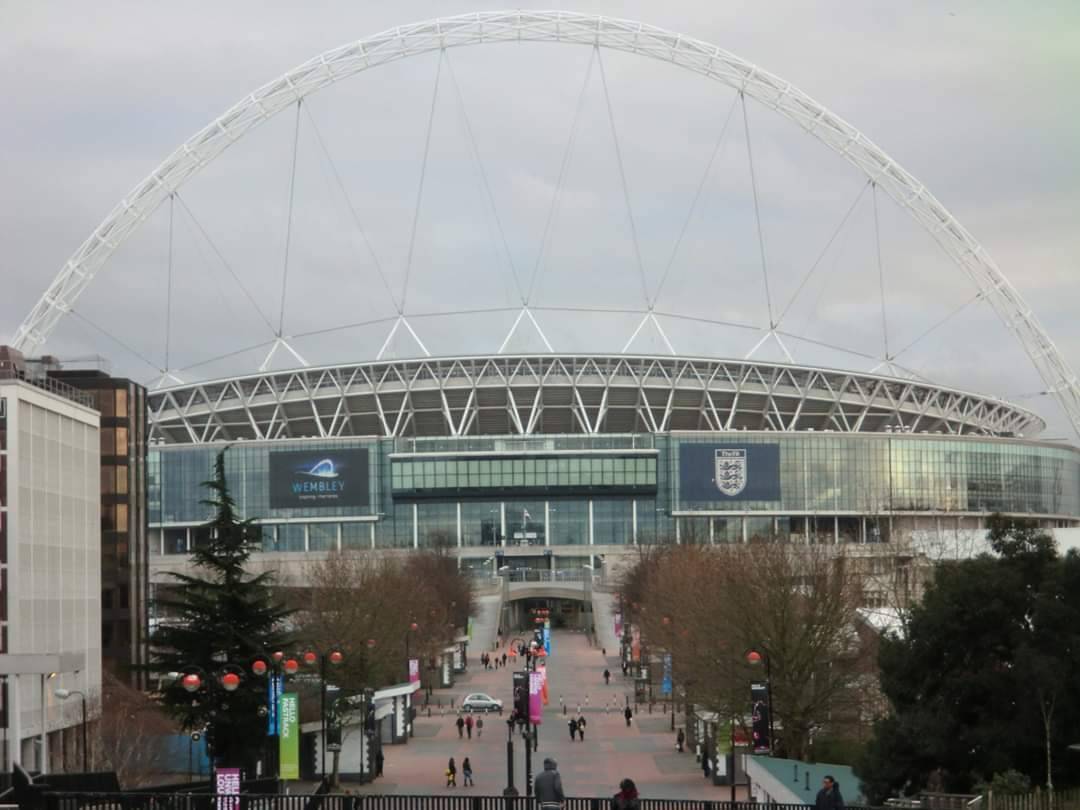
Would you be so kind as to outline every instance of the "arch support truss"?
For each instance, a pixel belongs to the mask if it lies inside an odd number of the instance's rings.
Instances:
[[[14,345],[25,352],[36,352],[110,255],[150,214],[189,179],[249,131],[307,95],[347,77],[390,62],[447,48],[513,41],[572,43],[632,53],[671,63],[727,85],[789,119],[864,173],[873,183],[909,212],[938,242],[975,285],[1014,334],[1080,434],[1080,387],[1078,379],[1025,301],[978,242],[924,186],[858,130],[788,82],[710,43],[637,22],[561,11],[513,11],[476,13],[401,26],[320,54],[253,92],[178,148],[111,211],[62,268],[16,332]]]

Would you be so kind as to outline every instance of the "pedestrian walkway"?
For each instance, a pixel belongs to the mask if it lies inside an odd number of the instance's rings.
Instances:
[[[621,778],[633,777],[643,797],[654,798],[728,800],[728,788],[714,786],[704,776],[692,753],[677,754],[669,716],[656,707],[650,716],[644,705],[628,729],[621,712],[631,691],[619,668],[616,650],[608,649],[606,659],[598,647],[591,647],[583,633],[560,631],[553,633],[552,654],[548,661],[549,701],[539,735],[539,750],[533,754],[533,774],[540,772],[545,756],[557,760],[567,796],[612,796]],[[364,792],[411,794],[442,794],[471,792],[488,795],[501,793],[506,784],[507,715],[485,714],[482,734],[474,727],[472,739],[459,738],[453,711],[440,715],[437,708],[429,719],[424,712],[416,719],[415,736],[407,745],[385,747],[384,777],[358,789]],[[456,706],[467,692],[485,692],[511,705],[511,666],[485,672],[480,666],[477,655],[470,655],[466,690],[456,689]],[[571,742],[559,695],[571,713],[580,705],[587,721],[584,741]],[[524,741],[515,733],[515,784],[524,795]],[[444,774],[449,757],[454,757],[459,773],[459,788],[446,788]],[[461,788],[461,763],[466,756],[470,758],[477,787]],[[612,673],[611,685],[605,686],[602,675],[606,666]]]

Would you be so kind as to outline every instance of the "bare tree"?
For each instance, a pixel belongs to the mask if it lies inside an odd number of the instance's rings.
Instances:
[[[177,725],[150,696],[132,687],[108,670],[103,675],[102,692],[94,701],[100,705],[99,719],[94,725],[89,748],[90,770],[113,770],[124,787],[134,787],[154,783],[167,769],[166,745],[168,736],[179,731]]]
[[[782,727],[781,746],[786,755],[804,757],[815,729],[827,725],[831,713],[850,705],[861,645],[853,627],[861,597],[860,584],[843,553],[832,547],[763,542],[723,547],[673,547],[643,558],[624,579],[624,601],[632,605],[633,619],[650,645],[672,653],[674,679],[683,686],[688,698],[722,717],[744,718],[749,704],[748,682],[765,678],[765,672],[754,672],[747,663],[746,653],[753,648],[767,657],[775,716]]]

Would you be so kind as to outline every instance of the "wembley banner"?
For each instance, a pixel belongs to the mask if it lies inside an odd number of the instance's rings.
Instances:
[[[694,444],[684,443],[679,448],[680,497],[683,502],[754,501],[780,501],[781,495],[779,445],[726,443]]]
[[[369,471],[368,450],[364,448],[339,450],[273,451],[269,453],[270,508],[287,508],[363,507],[369,505]]]

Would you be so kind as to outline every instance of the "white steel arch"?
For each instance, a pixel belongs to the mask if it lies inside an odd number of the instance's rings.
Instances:
[[[728,85],[788,118],[856,167],[920,223],[969,277],[1009,329],[1014,332],[1052,394],[1059,400],[1076,432],[1080,435],[1080,388],[1076,376],[1026,302],[979,243],[924,186],[858,130],[788,82],[709,43],[638,22],[562,11],[477,12],[399,27],[322,53],[258,89],[185,142],[117,205],[70,258],[20,326],[14,340],[15,347],[31,353],[41,345],[114,250],[173,192],[248,131],[315,91],[361,71],[401,59],[446,48],[509,41],[576,43],[638,54],[665,61]]]

